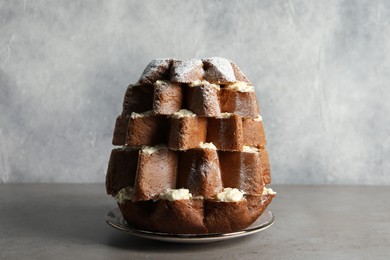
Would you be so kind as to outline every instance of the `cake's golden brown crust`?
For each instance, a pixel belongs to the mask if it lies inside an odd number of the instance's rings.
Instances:
[[[262,173],[263,179],[265,184],[270,184],[271,182],[270,168],[270,164],[267,150],[265,149],[260,149],[260,157],[262,169]]]
[[[247,201],[245,200],[240,201],[236,202],[223,202],[208,200],[206,200],[204,204],[205,204],[205,224],[207,228],[209,233],[225,233],[237,231],[242,229],[251,224],[251,220],[247,213]]]
[[[211,200],[203,200],[197,199],[170,201],[164,200],[154,201],[138,201],[140,202],[125,201],[124,204],[118,204],[126,221],[132,226],[141,229],[158,232],[181,234],[225,233],[239,231],[245,228],[255,221],[264,211],[266,207],[271,201],[274,195],[264,195],[262,196],[245,196],[245,199],[238,202],[222,202]]]
[[[206,142],[207,124],[207,119],[199,117],[184,117],[180,118],[170,118],[170,131],[168,145],[169,148],[175,150],[185,150],[194,148],[199,147],[200,142]]]
[[[242,92],[236,91],[229,89],[221,89],[220,96],[220,106],[221,112],[234,113],[243,117],[248,118],[257,118],[260,114],[259,109],[257,103],[255,92]]]
[[[132,84],[128,86],[125,94],[123,102],[123,106],[122,115],[131,115],[132,112],[140,113],[151,110],[153,107],[153,85],[146,85]]]
[[[267,206],[271,201],[274,195],[253,196],[247,195],[244,200],[237,202],[227,202],[209,201],[205,201],[205,224],[209,233],[222,233],[239,231],[247,227],[251,224],[263,213]]]
[[[177,188],[184,188],[189,189],[194,196],[202,196],[210,199],[223,190],[222,182],[217,151],[210,149],[192,149],[186,151],[180,152],[179,159],[178,177],[177,182]]]
[[[275,195],[269,195],[255,196],[247,195],[246,197],[247,201],[248,213],[252,220],[253,221],[255,221],[263,212],[271,202]]]
[[[110,194],[114,196],[123,188],[134,185],[138,162],[138,155],[139,151],[136,149],[113,149],[111,153],[108,169],[106,177],[106,188],[107,194]]]
[[[259,120],[246,118],[243,118],[243,141],[244,145],[249,146],[254,146],[260,148],[265,148],[266,143],[266,139],[264,131],[263,122]]]
[[[221,113],[219,101],[219,90],[212,85],[206,84],[207,85],[202,85],[194,87],[189,87],[187,91],[187,101],[189,109],[199,116],[212,117],[218,117]]]
[[[209,118],[208,121],[207,142],[212,142],[216,146],[218,150],[229,151],[241,151],[243,147],[243,138],[242,121],[240,117],[234,114],[229,117],[225,118]]]
[[[134,200],[145,200],[156,199],[158,195],[168,188],[175,188],[176,184],[177,155],[177,153],[167,149],[161,149],[150,154],[142,151],[139,153],[137,173],[135,178],[134,191]]]
[[[153,186],[144,180],[150,178],[158,182],[171,183],[164,188],[187,188],[196,196],[204,196],[208,198],[212,198],[225,187],[236,188],[241,190],[248,194],[262,194],[264,183],[269,183],[269,165],[266,151],[262,149],[253,152],[237,151],[233,152],[227,151],[216,151],[212,149],[200,148],[196,148],[178,152],[164,148],[151,154],[140,153],[140,148],[124,148],[114,149],[111,156],[107,174],[106,183],[108,193],[114,195],[121,189],[130,186],[138,185],[138,181],[142,185]],[[156,186],[153,192],[154,196],[163,191],[161,187]],[[140,177],[134,182],[136,174]],[[143,196],[142,200],[151,199]],[[177,182],[172,181],[174,178]]]
[[[156,229],[161,232],[172,233],[194,234],[207,232],[203,222],[203,216],[204,212],[202,200],[179,200],[175,201],[159,200],[156,204],[156,208],[154,212],[151,217],[151,222],[156,223]]]
[[[125,143],[122,139],[127,138],[127,145],[131,146],[156,145],[163,143],[167,144],[170,149],[177,150],[184,150],[198,147],[200,142],[212,142],[218,150],[241,151],[243,145],[248,146],[252,146],[264,149],[266,144],[266,140],[262,121],[251,118],[245,118],[235,115],[225,118],[217,118],[215,117],[209,118],[197,116],[191,117],[173,118],[169,116],[149,114],[139,117],[119,116],[116,122],[113,141],[113,145],[122,145]]]
[[[129,117],[128,115],[121,115],[117,117],[115,125],[113,137],[112,142],[113,145],[121,145],[125,144],[127,133],[127,132]]]
[[[156,231],[155,223],[151,221],[151,216],[154,211],[156,207],[156,203],[152,200],[144,201],[133,202],[130,200],[126,200],[123,204],[119,203],[117,204],[119,207],[125,220],[131,225],[137,228],[145,230]]]
[[[156,114],[163,115],[169,115],[179,111],[181,109],[183,100],[183,88],[179,84],[171,83],[168,81],[159,81],[154,84],[153,112]]]
[[[261,169],[260,152],[228,152],[218,151],[219,155],[220,165],[222,176],[223,186],[226,187],[236,188],[246,193],[244,194],[250,194],[254,195],[258,194],[262,194],[264,185],[263,186],[263,181]]]
[[[126,145],[131,146],[152,146],[167,142],[168,122],[167,118],[163,116],[153,115],[149,115],[145,116],[135,117],[130,117],[128,127],[128,131],[127,136]]]

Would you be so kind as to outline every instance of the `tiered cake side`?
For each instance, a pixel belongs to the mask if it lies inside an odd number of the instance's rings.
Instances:
[[[239,230],[252,223],[262,212],[274,196],[273,190],[264,187],[271,182],[265,134],[253,86],[235,64],[225,59],[212,58],[200,60],[155,60],[150,63],[137,83],[128,87],[125,94],[122,113],[116,121],[113,139],[113,144],[122,146],[112,151],[106,179],[107,193],[115,197],[126,219],[135,226],[161,232],[186,233],[226,232]],[[174,227],[157,224],[169,217],[175,217],[178,224]],[[222,221],[227,223],[221,225],[217,223]]]

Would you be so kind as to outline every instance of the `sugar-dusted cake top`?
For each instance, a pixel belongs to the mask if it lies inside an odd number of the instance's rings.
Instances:
[[[213,58],[193,59],[156,59],[150,62],[145,69],[138,82],[141,84],[151,84],[159,80],[167,80],[178,83],[188,83],[205,80],[212,83],[221,84],[229,84],[237,82],[245,82],[251,85],[250,81],[248,79],[241,71],[236,64],[227,59],[218,57],[211,57]]]

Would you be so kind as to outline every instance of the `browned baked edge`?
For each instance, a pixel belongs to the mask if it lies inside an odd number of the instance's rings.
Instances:
[[[122,204],[118,203],[119,208],[128,224],[136,228],[156,232],[180,234],[196,234],[219,233],[226,233],[239,231],[249,226],[261,215],[272,200],[275,195],[250,196],[246,195],[244,199],[238,202],[222,202],[210,200],[193,199],[172,201],[164,200],[153,201],[153,200],[133,202],[129,199]]]

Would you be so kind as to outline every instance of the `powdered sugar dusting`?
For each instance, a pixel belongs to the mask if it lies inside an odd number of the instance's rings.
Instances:
[[[226,59],[218,57],[213,57],[211,58],[203,59],[204,64],[207,64],[207,70],[205,71],[205,75],[206,79],[212,82],[223,83],[231,83],[236,82],[236,77],[235,79],[234,71],[229,61]]]
[[[150,62],[145,69],[141,76],[139,80],[139,82],[143,83],[147,83],[151,84],[155,82],[156,80],[161,79],[164,74],[168,72],[172,59],[155,59]]]
[[[246,82],[250,84],[251,84],[251,83],[247,77],[245,75],[234,62],[230,61],[229,61],[234,72],[234,73],[236,80],[237,81],[241,81]]]
[[[198,59],[189,59],[185,60],[177,60],[173,61],[173,64],[171,70],[171,81],[175,82],[188,83],[199,80],[203,80],[203,74],[204,74],[202,61]]]
[[[169,71],[170,73],[170,79],[172,82],[185,83],[190,83],[198,81],[206,80],[212,83],[223,84],[227,84],[234,83],[238,81],[242,81],[250,83],[246,77],[232,61],[219,57],[211,57],[213,58],[195,59],[186,59],[182,60],[174,59],[156,59],[150,62],[145,69],[139,80],[139,83],[144,84],[152,84],[158,80],[167,79]]]

